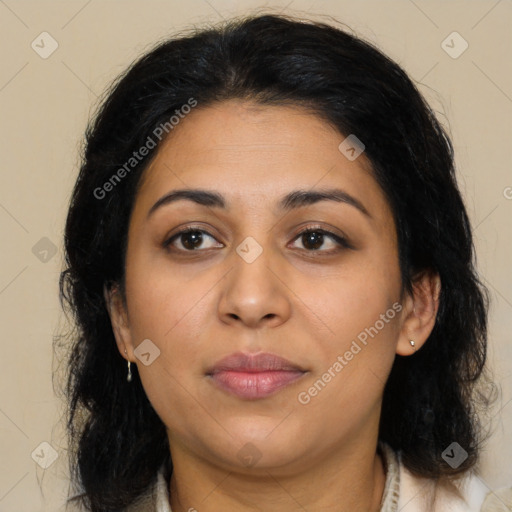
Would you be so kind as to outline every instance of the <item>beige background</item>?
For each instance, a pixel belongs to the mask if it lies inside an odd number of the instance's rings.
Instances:
[[[511,254],[512,182],[511,163],[512,75],[510,64],[512,37],[512,5],[510,1],[431,2],[406,0],[370,2],[341,0],[300,0],[276,2],[221,0],[133,1],[30,1],[0,0],[1,67],[0,72],[1,154],[0,225],[2,240],[0,267],[0,312],[2,329],[0,387],[0,512],[60,511],[67,492],[66,442],[60,420],[64,409],[52,386],[52,339],[63,323],[57,296],[57,283],[62,264],[62,232],[69,195],[77,173],[78,149],[89,113],[106,85],[136,57],[158,39],[193,24],[198,25],[261,8],[312,17],[332,15],[381,48],[404,67],[430,101],[453,137],[460,181],[474,229],[480,271],[494,298],[490,314],[490,355],[501,394],[493,419],[494,434],[481,462],[481,479],[492,489],[512,482],[512,295]],[[470,44],[467,50],[456,59],[446,54],[440,43],[455,30]],[[31,47],[31,43],[45,30],[58,42],[58,50],[44,60]],[[49,449],[39,445],[47,441],[59,457],[45,470],[30,455],[48,457]],[[45,236],[56,246],[56,255],[31,249],[39,242],[45,249]]]

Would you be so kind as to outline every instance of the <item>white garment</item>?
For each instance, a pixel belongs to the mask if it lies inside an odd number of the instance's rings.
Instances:
[[[399,452],[395,453],[390,447],[382,442],[379,446],[386,471],[386,479],[380,512],[512,512],[512,487],[495,491],[490,490],[477,475],[470,473],[459,482],[458,487],[463,499],[446,489],[437,486],[434,480],[426,478],[420,478],[413,475],[403,466]],[[154,508],[144,508],[144,512],[172,512],[169,502],[168,483],[164,476],[164,466],[159,472],[155,492],[155,503]]]

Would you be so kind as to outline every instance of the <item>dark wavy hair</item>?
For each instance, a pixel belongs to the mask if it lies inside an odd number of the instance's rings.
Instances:
[[[433,478],[461,475],[475,465],[484,436],[476,405],[487,401],[476,384],[487,379],[486,358],[488,292],[477,277],[471,226],[457,185],[452,143],[430,107],[402,68],[371,44],[329,23],[266,14],[234,19],[161,42],[132,64],[108,89],[94,117],[87,127],[80,171],[72,196],[65,229],[65,268],[60,277],[61,306],[74,317],[66,369],[67,422],[72,480],[80,486],[81,494],[73,498],[93,512],[115,511],[134,502],[154,481],[163,462],[173,469],[166,429],[147,398],[135,366],[133,383],[126,384],[126,362],[118,352],[103,293],[104,286],[123,285],[128,225],[142,174],[160,147],[160,142],[121,180],[116,181],[100,199],[95,191],[104,186],[162,124],[193,97],[199,109],[233,98],[250,100],[262,105],[289,105],[309,109],[344,135],[355,134],[364,143],[373,176],[386,195],[396,222],[402,289],[412,292],[414,280],[422,271],[438,272],[442,285],[436,324],[426,344],[412,357],[396,357],[384,391],[379,438],[401,452],[405,466],[415,474]],[[456,470],[444,462],[440,454],[455,440],[468,452],[468,457]]]

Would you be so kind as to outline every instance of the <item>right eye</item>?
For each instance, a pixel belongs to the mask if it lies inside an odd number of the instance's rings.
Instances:
[[[205,240],[204,235],[214,240],[215,240],[213,236],[205,230],[192,227],[187,227],[178,232],[173,235],[162,244],[166,249],[170,246],[179,251],[187,252],[191,252],[199,250],[201,245]],[[176,247],[175,241],[179,241],[181,247]],[[214,247],[205,247],[209,249]]]

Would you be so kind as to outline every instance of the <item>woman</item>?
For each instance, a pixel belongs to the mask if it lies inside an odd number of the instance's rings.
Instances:
[[[140,59],[114,84],[89,129],[80,173],[73,194],[65,231],[67,266],[61,277],[61,294],[75,316],[78,328],[69,362],[68,396],[71,467],[79,495],[73,498],[91,511],[254,511],[377,511],[490,510],[505,503],[506,495],[491,492],[473,472],[483,437],[475,414],[479,404],[476,386],[482,379],[486,354],[487,295],[475,272],[471,227],[457,186],[450,140],[425,101],[401,68],[368,43],[332,26],[263,14],[164,42]]]

